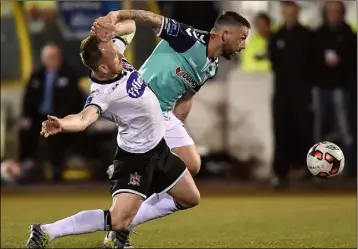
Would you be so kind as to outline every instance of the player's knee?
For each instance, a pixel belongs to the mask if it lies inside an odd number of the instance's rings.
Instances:
[[[133,215],[123,213],[111,208],[110,210],[106,210],[109,212],[107,214],[105,210],[105,215],[106,225],[105,229],[109,231],[119,231],[117,232],[123,231],[129,226],[132,221],[134,217]],[[110,227],[109,225],[110,223]]]
[[[195,193],[193,193],[187,204],[190,208],[194,207],[198,205],[200,201],[200,194],[199,190],[196,189]]]
[[[193,176],[198,174],[200,170],[201,166],[201,158],[199,153],[197,153],[187,165],[186,165],[189,171]]]
[[[198,205],[200,201],[200,193],[198,189],[194,189],[196,190],[191,191],[191,193],[187,194],[185,199],[179,200],[177,202],[178,208],[181,209],[187,209],[192,208]]]
[[[201,163],[201,159],[200,155],[195,146],[196,145],[190,145],[188,146],[187,146],[172,148],[173,153],[177,155],[185,164],[189,171],[191,175],[195,175],[200,171]]]

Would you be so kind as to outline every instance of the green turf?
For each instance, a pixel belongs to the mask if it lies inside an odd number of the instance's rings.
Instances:
[[[138,235],[134,235],[132,241],[136,247],[233,247],[322,248],[332,247],[337,248],[356,248],[356,199],[355,195],[321,196],[279,196],[251,197],[247,196],[237,197],[205,197],[197,208],[176,214],[166,218],[150,222],[137,229]],[[1,207],[1,248],[24,247],[28,236],[28,226],[32,223],[40,223],[51,222],[83,210],[90,209],[107,208],[110,203],[107,195],[96,194],[92,196],[88,194],[84,195],[73,193],[70,197],[56,193],[52,195],[40,195],[33,193],[25,193],[21,195],[12,196],[8,195],[2,196]],[[50,246],[56,248],[74,248],[78,247],[99,248],[104,237],[103,231],[93,234],[62,238],[52,242]]]

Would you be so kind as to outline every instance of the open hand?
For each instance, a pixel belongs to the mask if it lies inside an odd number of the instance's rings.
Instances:
[[[56,117],[48,115],[48,120],[42,122],[42,129],[40,133],[40,134],[46,138],[50,136],[50,135],[54,135],[62,131],[61,123],[60,119],[59,119]]]
[[[117,31],[116,25],[105,21],[98,20],[98,21],[96,20],[92,26],[91,31],[91,33],[95,35],[105,42],[109,41],[116,35]]]

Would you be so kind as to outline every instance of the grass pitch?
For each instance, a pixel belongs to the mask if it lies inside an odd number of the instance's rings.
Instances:
[[[194,209],[176,213],[169,217],[149,222],[141,226],[136,230],[140,235],[132,235],[132,241],[135,247],[167,247],[176,248],[180,247],[193,248],[233,247],[240,248],[254,247],[261,248],[265,247],[288,248],[356,248],[356,196],[347,194],[313,195],[306,196],[293,193],[292,195],[276,195],[252,196],[244,195],[221,197],[204,196],[200,205]],[[69,190],[56,191],[25,192],[2,194],[1,203],[1,248],[24,248],[28,235],[28,228],[31,223],[48,223],[71,215],[83,210],[91,209],[108,208],[111,202],[106,191],[100,192]],[[51,248],[101,248],[105,232],[98,232],[94,234],[72,236],[58,239],[50,243]]]

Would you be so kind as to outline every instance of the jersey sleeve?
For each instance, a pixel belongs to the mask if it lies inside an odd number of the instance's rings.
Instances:
[[[121,53],[123,54],[125,51],[127,47],[131,42],[133,39],[135,35],[135,32],[133,32],[131,33],[126,35],[118,36],[114,37],[112,40],[115,45],[119,48]]]
[[[89,107],[87,106],[92,106],[97,108],[100,114],[108,109],[110,101],[110,97],[105,94],[101,89],[95,89],[94,91],[93,89],[87,98],[84,108]]]
[[[205,45],[209,44],[208,43],[208,32],[196,29],[189,25],[182,23],[178,22],[172,18],[163,17],[161,27],[158,33],[158,36],[166,41],[175,49],[177,48],[181,50],[189,49],[196,41],[198,41]]]

